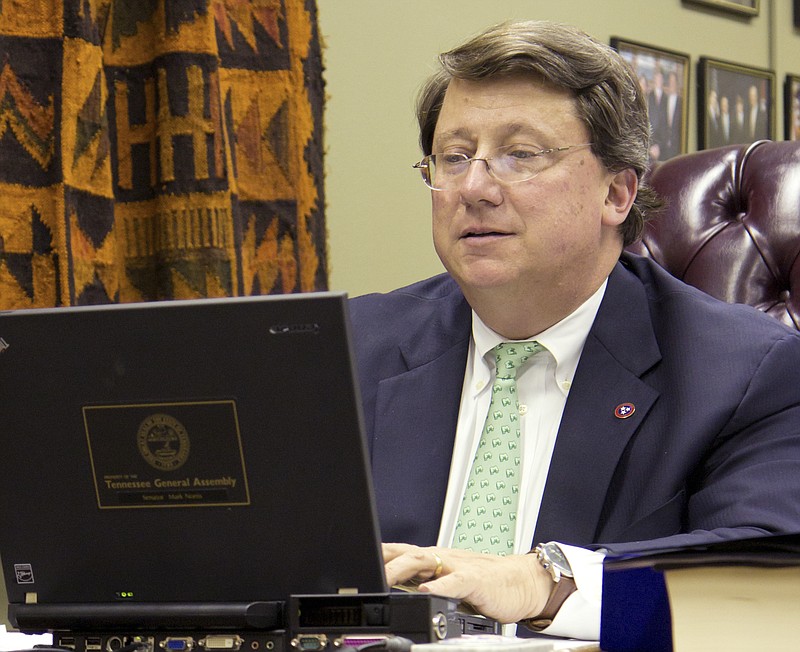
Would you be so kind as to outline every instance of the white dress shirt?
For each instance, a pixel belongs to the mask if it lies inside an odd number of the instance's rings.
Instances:
[[[605,282],[594,294],[569,316],[532,338],[547,349],[534,356],[518,373],[517,382],[522,429],[521,456],[522,468],[514,553],[527,554],[534,533],[551,459],[562,414],[583,347],[606,289]],[[440,546],[451,547],[457,519],[469,472],[481,435],[489,404],[494,373],[494,359],[489,353],[499,342],[508,341],[487,327],[473,311],[472,329],[448,485],[438,542]],[[566,635],[593,640],[599,639],[600,605],[603,554],[562,545],[574,572],[578,591],[569,597],[546,632],[555,635]]]

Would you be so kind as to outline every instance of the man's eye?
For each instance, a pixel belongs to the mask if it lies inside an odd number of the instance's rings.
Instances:
[[[462,163],[467,160],[467,156],[463,154],[451,153],[444,153],[446,154],[441,154],[437,157],[441,164],[445,164],[452,165]]]
[[[527,147],[516,147],[507,151],[506,155],[512,158],[522,160],[526,160],[535,158],[539,156],[541,150]]]

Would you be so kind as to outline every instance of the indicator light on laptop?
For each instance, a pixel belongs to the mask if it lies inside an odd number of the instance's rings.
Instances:
[[[134,598],[134,595],[133,591],[117,591],[115,594],[117,598],[117,599],[126,600],[130,600]]]

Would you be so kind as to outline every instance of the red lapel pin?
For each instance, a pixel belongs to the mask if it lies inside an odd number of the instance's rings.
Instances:
[[[625,419],[633,415],[636,409],[633,403],[622,403],[615,408],[614,414],[617,418],[621,419]]]

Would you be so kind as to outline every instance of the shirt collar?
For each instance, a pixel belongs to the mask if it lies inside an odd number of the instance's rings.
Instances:
[[[607,278],[594,294],[565,318],[538,334],[532,336],[525,341],[536,341],[546,348],[555,361],[555,376],[559,386],[566,391],[572,383],[582,350],[604,295],[607,285]],[[498,344],[507,340],[488,327],[473,310],[472,315],[472,344],[474,348],[474,372],[483,375],[482,369],[493,372],[493,365],[487,361],[486,355]]]

